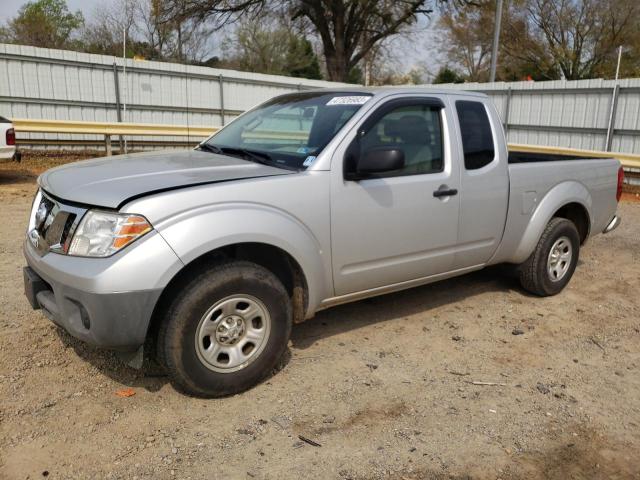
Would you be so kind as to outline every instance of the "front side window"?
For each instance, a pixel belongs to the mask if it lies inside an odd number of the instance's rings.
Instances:
[[[200,146],[204,150],[211,150],[217,153],[239,156],[248,160],[258,160],[281,168],[303,169],[311,165],[316,157],[342,127],[370,98],[372,94],[347,92],[302,92],[277,97],[259,106],[231,123]]]
[[[456,109],[460,126],[464,156],[464,162],[466,170],[472,170],[481,168],[492,162],[495,156],[495,148],[489,120],[485,107],[481,102],[471,101],[456,101]]]
[[[442,134],[440,112],[440,108],[426,104],[400,106],[387,112],[372,125],[366,131],[360,139],[360,152],[364,153],[369,150],[379,148],[392,148],[400,150],[404,153],[405,166],[401,169],[384,173],[384,177],[435,173],[443,171],[444,164],[443,159]]]

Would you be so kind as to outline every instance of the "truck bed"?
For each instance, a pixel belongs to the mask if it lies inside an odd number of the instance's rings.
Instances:
[[[617,205],[615,194],[617,182],[617,173],[620,163],[612,158],[589,158],[566,155],[541,153],[515,152],[509,151],[509,206],[502,243],[491,262],[496,263],[504,262],[519,263],[525,260],[530,250],[526,242],[536,242],[540,232],[526,233],[530,228],[534,214],[541,215],[546,219],[553,211],[541,213],[538,207],[549,199],[551,205],[555,205],[552,190],[570,202],[579,202],[590,206],[591,224],[589,230],[590,234],[600,233],[611,219]],[[544,163],[554,161],[553,169]]]
[[[545,153],[513,151],[509,150],[508,155],[508,164],[530,163],[543,162],[559,161],[582,160],[590,160],[598,158],[596,157],[574,156],[575,155]]]

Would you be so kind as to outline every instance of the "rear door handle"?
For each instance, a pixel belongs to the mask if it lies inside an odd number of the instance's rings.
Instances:
[[[433,192],[433,196],[437,198],[442,197],[450,196],[454,196],[458,194],[458,190],[456,189],[441,188]]]

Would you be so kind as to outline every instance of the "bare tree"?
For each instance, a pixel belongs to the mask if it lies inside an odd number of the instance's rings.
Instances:
[[[625,48],[625,57],[628,61],[630,73],[640,64],[640,52],[632,39],[640,37],[637,20],[640,15],[640,2],[636,0],[508,0],[504,13],[498,77],[504,80],[517,80],[527,78],[539,80],[564,78],[575,79],[612,76],[615,71],[616,50],[621,45]],[[486,72],[490,58],[491,40],[495,2],[488,0],[482,0],[467,8],[461,9],[448,6],[444,11],[439,24],[444,33],[444,43],[448,45],[447,58],[450,65],[461,70],[467,80],[480,81],[487,79]]]
[[[290,9],[293,18],[301,18],[311,23],[322,44],[329,79],[337,81],[346,81],[351,70],[358,65],[371,50],[383,40],[399,33],[416,22],[418,15],[431,13],[428,4],[432,3],[428,0],[300,0],[291,4]]]
[[[254,15],[264,9],[284,11],[294,20],[309,28],[322,45],[328,75],[331,80],[343,81],[347,80],[352,69],[360,64],[368,53],[383,40],[401,33],[416,22],[418,15],[430,13],[433,5],[446,0],[299,0],[288,2],[280,0],[170,0],[165,3],[165,18],[187,17],[214,21],[216,27],[237,19],[244,15]],[[471,0],[452,0],[461,3],[465,3]]]
[[[172,42],[172,38],[174,34],[174,24],[169,22],[162,22],[160,16],[160,4],[159,0],[140,0],[136,7],[136,15],[139,20],[138,27],[141,37],[149,44],[151,49],[156,54],[152,57],[163,57]]]
[[[82,41],[84,49],[89,52],[116,55],[122,55],[123,41],[123,32],[127,32],[127,56],[139,55],[154,60],[168,60],[193,63],[200,62],[210,52],[208,47],[211,33],[209,27],[196,19],[177,17],[169,21],[162,18],[161,0],[116,0],[114,4],[107,5],[103,4],[98,6],[83,30]]]
[[[446,50],[446,55],[449,63],[460,68],[468,81],[487,81],[491,54],[495,8],[495,2],[486,0],[479,5],[466,8],[458,8],[454,5],[448,5],[444,8],[439,21],[439,26],[443,34],[442,44]]]
[[[117,0],[111,4],[100,4],[96,6],[89,20],[85,25],[82,34],[82,42],[85,50],[91,53],[95,53],[121,56],[123,52],[123,37],[126,32],[127,41],[132,41],[136,33],[136,0]]]
[[[266,0],[165,0],[163,1],[158,1],[158,11],[160,16],[164,21],[173,22],[188,19],[194,19],[201,23],[206,22],[212,29],[216,30],[221,28],[228,24],[237,20],[246,15],[259,13],[265,6]]]
[[[516,59],[539,65],[553,77],[555,69],[557,74],[567,79],[593,78],[599,76],[610,76],[611,67],[618,46],[627,45],[638,29],[637,20],[640,15],[640,3],[636,0],[522,0],[513,4],[510,13],[511,20],[506,23],[505,50],[508,55]],[[519,5],[522,9],[514,11]]]
[[[224,42],[226,57],[222,62],[222,66],[263,73],[276,74],[319,79],[321,75],[318,59],[310,43],[302,33],[296,31],[295,26],[282,17],[266,15],[258,22],[252,19],[242,20],[229,39]]]

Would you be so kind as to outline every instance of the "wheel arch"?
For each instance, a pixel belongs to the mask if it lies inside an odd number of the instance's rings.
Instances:
[[[255,242],[241,242],[222,246],[207,252],[193,259],[175,274],[163,289],[154,309],[148,331],[148,335],[153,335],[157,330],[158,324],[176,293],[191,278],[198,273],[220,262],[238,260],[243,260],[255,263],[265,268],[274,274],[282,283],[291,299],[294,323],[298,323],[305,320],[309,304],[309,288],[305,274],[299,262],[291,255],[280,247],[265,243]]]
[[[510,262],[519,264],[523,262],[530,256],[538,242],[546,226],[553,217],[565,218],[573,222],[578,230],[581,244],[585,242],[590,234],[592,219],[591,211],[592,199],[590,193],[584,185],[575,181],[568,181],[557,185],[547,192],[534,211]]]
[[[581,245],[586,241],[590,234],[591,228],[591,220],[587,209],[583,204],[576,202],[571,202],[561,207],[553,214],[551,218],[564,218],[571,221],[576,227],[578,231]]]

